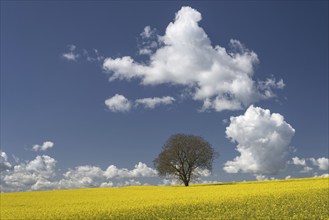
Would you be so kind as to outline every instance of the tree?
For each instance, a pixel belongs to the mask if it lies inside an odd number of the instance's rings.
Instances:
[[[198,177],[199,175],[197,171],[199,169],[208,169],[210,172],[212,169],[212,164],[214,160],[217,156],[217,154],[210,144],[201,137],[199,136],[180,134],[176,134],[169,137],[169,138],[163,147],[162,151],[154,161],[154,165],[160,176],[172,176],[183,182],[185,186],[188,186],[191,180]]]

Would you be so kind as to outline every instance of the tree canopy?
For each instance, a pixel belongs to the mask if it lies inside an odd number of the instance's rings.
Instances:
[[[217,156],[217,154],[211,145],[200,136],[180,134],[176,134],[169,137],[169,138],[164,145],[161,152],[158,156],[154,161],[154,165],[160,176],[172,176],[179,180],[183,182],[185,186],[188,186],[190,181],[199,176],[197,169],[208,169],[210,172],[212,169],[212,164],[214,160]]]

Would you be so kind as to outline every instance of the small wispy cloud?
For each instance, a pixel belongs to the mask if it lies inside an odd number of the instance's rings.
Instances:
[[[54,145],[54,143],[50,141],[46,141],[41,145],[34,145],[32,148],[33,151],[46,151],[48,149],[52,148]]]
[[[175,98],[168,96],[147,98],[137,99],[134,101],[128,100],[125,96],[117,94],[112,97],[105,100],[105,105],[113,112],[126,112],[130,111],[133,107],[143,106],[148,109],[153,109],[158,106],[163,105],[172,105],[175,100]]]
[[[78,61],[79,59],[84,60],[90,62],[101,62],[105,59],[104,58],[97,49],[88,50],[86,49],[82,49],[78,50],[76,45],[72,45],[74,44],[66,46],[68,47],[68,51],[62,54],[62,57],[67,60],[70,61]]]
[[[150,26],[146,26],[143,31],[140,35],[142,39],[138,44],[139,52],[140,55],[151,55],[161,44],[161,40],[158,38],[161,36],[157,35],[157,31],[154,27],[153,30]]]
[[[134,100],[137,105],[144,105],[146,108],[153,109],[157,106],[162,105],[167,105],[174,104],[172,103],[176,100],[174,98],[169,96],[166,96],[164,97],[159,98],[161,97],[146,98]]]
[[[69,45],[67,46],[69,50],[69,51],[65,53],[62,54],[62,57],[69,61],[77,61],[77,60],[80,56],[80,54],[76,53],[76,46],[74,45]]]
[[[104,56],[101,55],[97,49],[92,49],[91,52],[85,49],[83,49],[83,55],[88,62],[102,62],[104,60]]]

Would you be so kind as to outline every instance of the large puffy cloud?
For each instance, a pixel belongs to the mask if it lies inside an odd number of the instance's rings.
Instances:
[[[258,107],[250,106],[246,111],[244,115],[230,118],[230,123],[226,130],[227,137],[238,144],[236,150],[241,154],[234,159],[235,160],[225,162],[224,170],[229,173],[236,173],[240,171],[246,173],[252,173],[260,175],[263,174],[276,174],[287,165],[287,155],[290,142],[295,132],[294,128],[285,121],[283,116],[277,113],[271,113],[270,110],[264,109]]]
[[[56,165],[57,161],[52,157],[45,155],[38,155],[35,159],[13,166],[8,162],[6,153],[1,151],[1,168],[5,168],[1,172],[1,191],[25,191],[38,190],[61,189],[92,187],[106,187],[132,185],[141,185],[141,178],[148,178],[157,176],[157,171],[149,167],[144,163],[140,162],[136,164],[134,168],[130,170],[126,168],[118,168],[111,164],[107,169],[103,170],[100,167],[87,165],[82,166],[78,166],[72,169],[70,169],[61,175],[57,174]]]
[[[145,164],[141,162],[139,162],[139,163],[135,165],[134,169],[129,172],[131,176],[132,177],[153,177],[157,175],[157,171],[149,167]]]
[[[54,176],[55,167],[57,162],[55,159],[47,155],[41,155],[43,156],[38,155],[35,159],[26,164],[25,168],[24,169],[29,172],[36,173],[40,174],[41,175],[46,178],[49,178]]]
[[[41,155],[43,156],[38,156],[33,160],[25,163],[21,163],[14,166],[12,170],[8,171],[1,176],[1,191],[24,191],[38,189],[37,185],[48,182],[50,183],[50,180],[55,177],[56,173],[55,172],[55,168],[57,161],[53,158],[46,155]]]
[[[34,145],[32,148],[33,151],[46,151],[48,149],[52,148],[54,145],[54,143],[50,141],[47,141],[45,142],[41,145]]]
[[[140,162],[133,167],[135,168],[130,170],[126,168],[118,168],[114,165],[110,165],[105,171],[98,167],[86,165],[87,166],[79,166],[71,169],[62,175],[65,177],[58,181],[57,188],[70,188],[93,187],[109,187],[113,186],[136,185],[140,185],[139,181],[134,178],[153,177],[157,176],[157,172],[153,169],[149,167],[145,164]]]
[[[94,166],[84,165],[86,166],[79,166],[72,169],[63,174],[64,178],[59,181],[58,184],[58,188],[72,188],[93,187],[97,187],[104,186],[104,184],[111,185],[113,185],[112,182],[105,182],[106,178],[104,176],[104,172],[101,168]]]
[[[108,178],[123,178],[142,177],[152,177],[157,175],[157,172],[153,169],[149,167],[145,164],[141,162],[137,163],[134,168],[135,169],[129,170],[125,168],[120,169],[113,165],[109,166],[104,173],[104,175]]]
[[[156,85],[166,83],[185,86],[191,91],[189,95],[195,100],[201,101],[204,103],[201,110],[213,109],[217,111],[228,110],[236,110],[247,106],[261,99],[266,99],[274,96],[272,89],[280,89],[285,86],[282,80],[276,81],[274,78],[263,81],[255,81],[252,79],[254,71],[254,67],[258,62],[258,57],[256,53],[247,49],[242,43],[234,39],[230,40],[229,48],[228,50],[218,45],[212,46],[211,42],[204,30],[199,26],[199,22],[202,18],[200,13],[196,10],[190,7],[182,7],[176,14],[174,21],[168,24],[164,36],[156,36],[156,40],[148,40],[155,35],[154,31],[148,25],[140,36],[152,43],[145,46],[140,50],[140,54],[146,54],[150,55],[149,62],[139,63],[129,56],[114,58],[106,58],[103,63],[103,69],[110,74],[110,80],[129,80],[135,78],[140,79],[143,85]]]

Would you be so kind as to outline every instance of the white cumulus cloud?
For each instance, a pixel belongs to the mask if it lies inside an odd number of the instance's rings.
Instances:
[[[35,159],[14,165],[9,164],[7,156],[5,152],[1,152],[0,156],[1,172],[1,186],[0,191],[25,191],[38,190],[61,189],[96,187],[107,187],[133,185],[141,185],[141,179],[145,178],[156,177],[158,172],[154,169],[149,167],[144,163],[140,162],[135,165],[133,169],[119,168],[113,165],[108,166],[108,168],[104,170],[96,166],[86,165],[78,166],[72,169],[69,169],[62,174],[58,174],[56,168],[57,161],[53,158],[47,155],[38,155]]]
[[[125,112],[130,111],[131,107],[132,109],[132,105],[131,101],[130,101],[122,95],[117,94],[112,97],[106,100],[105,99],[105,104],[111,111],[116,112]]]
[[[301,159],[297,157],[293,157],[292,159],[292,163],[295,165],[300,166],[305,166],[306,164],[306,160],[305,159]]]
[[[46,187],[43,189],[48,189],[51,184],[51,180],[56,174],[55,169],[57,161],[53,158],[46,155],[38,156],[34,160],[19,164],[14,166],[13,169],[1,175],[1,191],[22,191],[37,190],[42,185]]]
[[[303,169],[299,171],[302,173],[307,173],[313,170],[317,167],[318,169],[322,171],[322,170],[326,171],[329,170],[329,162],[328,158],[323,157],[316,159],[312,157],[304,159],[306,158],[293,157],[291,163],[292,164],[302,168]]]
[[[46,151],[48,149],[52,148],[54,145],[54,143],[50,141],[47,141],[45,142],[41,145],[34,145],[32,148],[33,151]]]
[[[132,177],[153,177],[157,175],[157,171],[149,167],[145,164],[141,162],[139,162],[139,163],[135,165],[134,169],[130,171],[131,178]]]
[[[230,40],[229,49],[223,47],[218,45],[213,46],[204,29],[198,25],[202,18],[201,13],[190,7],[182,7],[176,14],[174,21],[169,23],[163,36],[156,35],[154,30],[147,26],[141,36],[148,41],[144,46],[142,46],[139,53],[149,55],[149,61],[141,63],[128,56],[113,58],[109,57],[104,60],[103,65],[103,69],[110,74],[110,80],[129,80],[134,78],[139,79],[143,85],[150,85],[169,84],[180,85],[190,90],[189,96],[193,99],[204,103],[201,109],[203,111],[210,109],[218,111],[229,110],[236,110],[247,106],[261,99],[266,99],[274,96],[273,89],[281,89],[285,86],[283,80],[277,81],[273,78],[263,81],[253,80],[254,67],[259,61],[256,53],[248,49],[239,41],[234,39]]]
[[[153,177],[157,175],[157,171],[149,167],[145,164],[141,162],[139,162],[139,163],[135,165],[134,169],[130,170],[123,168],[120,169],[113,165],[109,166],[105,171],[104,174],[107,178],[111,179],[112,178],[123,178],[142,177]]]
[[[313,158],[310,158],[310,160],[313,164],[313,165],[317,166],[320,170],[329,170],[329,159],[324,157],[322,157],[317,159]]]
[[[12,168],[12,165],[9,163],[7,154],[5,152],[1,151],[0,152],[0,172],[6,171]]]
[[[58,184],[58,188],[72,188],[93,187],[98,187],[102,184],[103,184],[106,179],[103,174],[104,172],[101,168],[94,166],[85,165],[83,166],[78,166],[73,169],[71,169],[62,175],[65,177],[59,181]]]
[[[237,143],[236,150],[241,154],[234,159],[225,163],[224,170],[229,173],[236,173],[240,171],[246,173],[252,173],[260,175],[267,174],[276,174],[286,166],[287,162],[287,155],[290,142],[295,132],[294,128],[285,121],[283,116],[277,113],[271,113],[270,110],[257,107],[251,105],[244,114],[236,117],[231,117],[229,126],[226,129],[226,134],[228,138]]]
[[[145,163],[140,162],[135,165],[134,169],[130,170],[126,168],[118,168],[114,165],[110,165],[106,170],[103,170],[99,167],[87,165],[83,166],[78,166],[70,170],[63,174],[64,178],[57,182],[57,188],[71,188],[94,187],[110,187],[115,186],[136,185],[140,185],[139,181],[132,178],[150,177],[154,177],[158,174],[155,170],[149,167]]]

